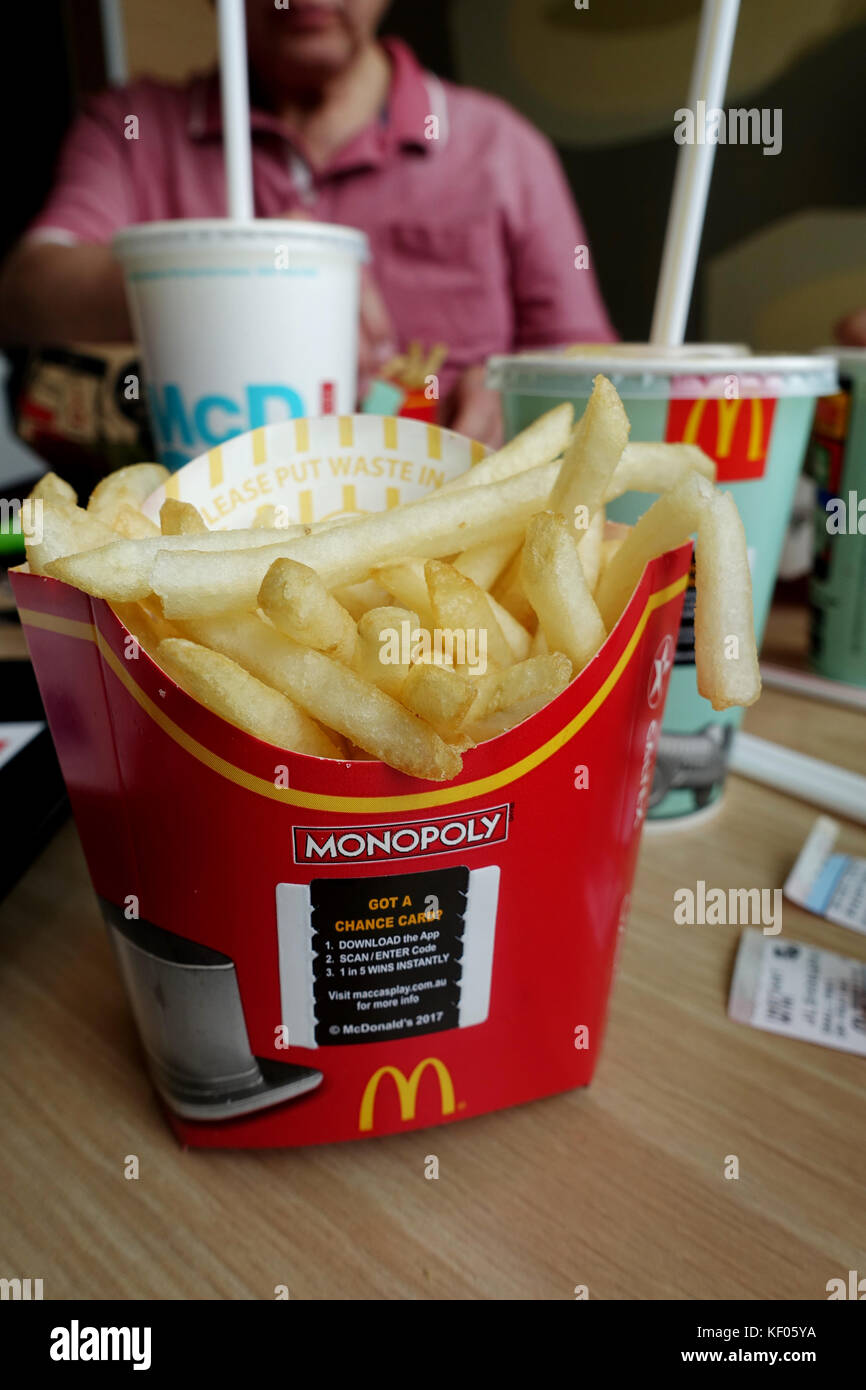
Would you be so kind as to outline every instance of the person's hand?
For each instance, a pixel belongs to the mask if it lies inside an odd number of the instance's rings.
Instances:
[[[359,397],[362,401],[366,395],[371,381],[387,361],[397,355],[399,349],[395,329],[383,297],[366,266],[362,270],[360,304],[358,375],[359,379]]]
[[[0,272],[0,342],[9,346],[115,342],[130,343],[133,339],[121,267],[108,247],[85,243],[70,245],[25,238],[9,254]]]
[[[446,421],[451,429],[484,443],[495,449],[503,444],[504,433],[499,393],[484,386],[486,369],[482,364],[468,369],[460,376],[447,402]]]
[[[860,309],[849,314],[839,321],[834,328],[834,333],[837,341],[842,345],[852,347],[859,347],[866,346],[866,309]]]

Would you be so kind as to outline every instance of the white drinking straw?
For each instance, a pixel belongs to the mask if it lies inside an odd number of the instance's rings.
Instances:
[[[866,824],[866,778],[837,766],[739,731],[734,738],[729,764],[729,770],[853,820]]]
[[[121,0],[100,0],[100,13],[103,43],[107,77],[112,86],[123,86],[128,80],[128,71],[123,14],[121,10]]]
[[[760,667],[763,684],[768,687],[857,709],[866,710],[866,688],[822,677],[809,672],[795,670],[779,665],[762,661]]]
[[[682,144],[679,153],[650,336],[650,341],[661,346],[676,346],[683,343],[691,299],[715,153],[715,145],[705,143],[705,124],[699,117],[699,102],[704,102],[703,113],[723,106],[739,9],[739,0],[704,0],[689,94],[689,105],[695,120],[694,142]]]
[[[249,100],[244,0],[218,0],[218,19],[224,151],[225,156],[228,216],[233,220],[248,221],[254,217]]]

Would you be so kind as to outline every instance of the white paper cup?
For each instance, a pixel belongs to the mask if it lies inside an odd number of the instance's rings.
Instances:
[[[114,238],[113,249],[123,268],[136,336],[142,350],[150,413],[161,461],[172,469],[248,430],[296,417],[352,413],[356,403],[360,269],[369,249],[365,235],[356,229],[315,222],[262,220],[242,224],[225,220],[153,222],[124,229]]]

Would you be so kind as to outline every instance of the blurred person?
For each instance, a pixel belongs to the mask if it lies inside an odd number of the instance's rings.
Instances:
[[[298,216],[361,228],[371,240],[372,266],[363,283],[359,372],[362,382],[411,341],[448,344],[449,356],[439,374],[445,424],[495,445],[502,439],[498,396],[484,387],[484,361],[490,354],[581,341],[608,341],[615,338],[587,258],[586,235],[552,146],[535,128],[499,99],[440,80],[423,69],[405,43],[376,37],[388,0],[295,0],[285,9],[268,0],[246,0],[256,217]],[[144,79],[89,99],[67,135],[48,202],[10,255],[0,277],[0,338],[6,345],[129,340],[132,336],[120,267],[109,250],[113,233],[130,224],[166,219],[222,217],[226,212],[219,79],[214,71],[179,86]]]

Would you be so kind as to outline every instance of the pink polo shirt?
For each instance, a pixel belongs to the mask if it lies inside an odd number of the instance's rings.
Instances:
[[[576,248],[586,245],[586,235],[552,146],[535,128],[499,99],[445,82],[422,70],[411,51],[398,40],[384,41],[393,71],[387,110],[337,152],[325,168],[311,169],[301,142],[265,110],[252,111],[255,212],[258,217],[277,217],[298,209],[319,220],[361,228],[370,237],[373,273],[397,328],[401,349],[415,337],[427,345],[443,340],[451,348],[441,381],[446,392],[459,372],[495,353],[580,341],[607,341],[615,338],[591,268],[575,268]],[[146,80],[91,98],[67,135],[52,193],[28,234],[57,240],[107,243],[122,226],[154,220],[224,216],[226,211],[218,79],[211,73],[180,87]]]

